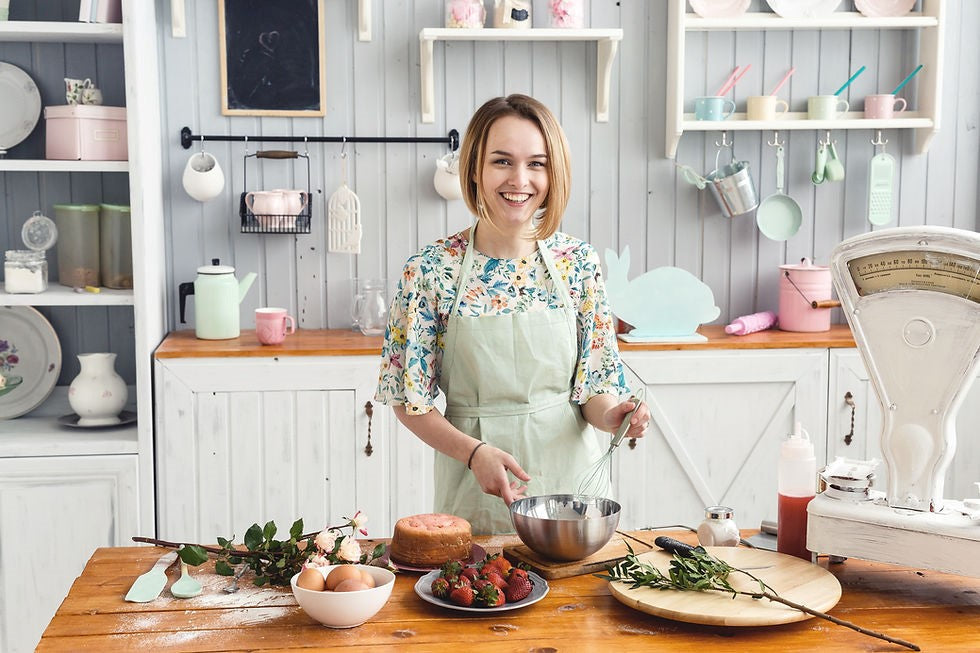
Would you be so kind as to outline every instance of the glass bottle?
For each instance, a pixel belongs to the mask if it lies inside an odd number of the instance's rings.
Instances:
[[[55,222],[60,236],[57,247],[58,276],[60,284],[71,287],[100,286],[99,205],[54,205],[55,215]]]
[[[386,282],[381,279],[367,279],[362,282],[360,289],[355,297],[352,313],[357,326],[364,335],[373,336],[383,335],[387,327],[388,313],[388,305],[386,295]]]
[[[484,27],[486,16],[486,11],[482,0],[447,0],[446,5],[446,13],[445,26],[448,28],[467,28],[472,29]]]
[[[732,508],[721,506],[710,506],[705,509],[705,518],[697,530],[698,538],[700,546],[737,546],[740,540],[739,530],[733,518],[734,512]]]

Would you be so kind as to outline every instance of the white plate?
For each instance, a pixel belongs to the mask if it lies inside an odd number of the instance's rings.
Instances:
[[[784,18],[815,18],[824,17],[834,12],[840,4],[842,0],[767,0],[768,4],[773,11]]]
[[[119,421],[112,424],[86,425],[79,424],[80,416],[74,413],[59,417],[57,421],[61,425],[78,428],[112,428],[137,422],[137,415],[133,412],[124,410],[118,415]]]
[[[533,572],[528,571],[528,577],[532,583],[531,593],[525,598],[514,603],[506,603],[498,607],[490,608],[461,606],[434,596],[431,591],[431,583],[442,574],[440,570],[435,570],[421,577],[415,585],[415,591],[418,596],[429,603],[454,610],[467,612],[486,613],[503,612],[522,608],[537,602],[544,598],[549,591],[549,587],[545,579]]]
[[[0,151],[7,150],[19,144],[29,136],[38,122],[41,110],[41,99],[37,86],[28,74],[21,69],[9,63],[0,62],[0,98],[3,98],[3,111],[0,111]]]
[[[24,306],[0,307],[0,372],[7,376],[20,376],[24,380],[18,387],[0,397],[0,419],[19,417],[37,407],[49,396],[59,377],[62,359],[60,343],[52,326],[36,309]]]
[[[705,18],[731,18],[740,16],[746,12],[752,0],[689,0],[691,6],[694,12],[698,15]]]
[[[855,8],[862,14],[869,17],[895,17],[907,15],[913,8],[916,0],[855,0]]]

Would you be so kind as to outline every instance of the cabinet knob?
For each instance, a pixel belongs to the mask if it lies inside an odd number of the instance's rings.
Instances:
[[[365,412],[368,418],[367,435],[367,443],[364,450],[365,455],[369,457],[373,454],[373,447],[371,441],[371,435],[373,416],[373,404],[369,401],[364,405]]]
[[[852,442],[854,434],[856,404],[851,392],[847,391],[844,396],[844,402],[851,407],[850,427],[850,431],[845,435],[844,440],[845,445],[849,446]]]

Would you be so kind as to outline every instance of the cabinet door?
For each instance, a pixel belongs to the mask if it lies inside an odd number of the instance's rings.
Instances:
[[[858,350],[831,350],[830,371],[828,461],[838,456],[862,460],[877,458],[883,461],[876,471],[875,490],[888,491],[888,473],[880,448],[882,421],[881,406]],[[976,462],[980,456],[980,383],[974,382],[959,408],[956,423],[957,438],[955,456],[948,470],[943,494],[947,498],[960,500],[978,496],[975,482],[980,481]],[[854,425],[851,443],[847,444],[845,438],[851,431],[852,410],[844,398],[849,392],[854,402]]]
[[[392,433],[390,446],[392,451],[391,464],[391,509],[392,531],[394,522],[403,517],[423,513],[431,513],[434,509],[434,450],[401,424],[387,405],[379,408],[389,413]],[[445,409],[444,396],[440,395],[435,402],[436,409],[444,413]]]
[[[734,509],[736,521],[743,528],[757,528],[763,519],[776,520],[777,465],[780,443],[799,421],[811,435],[818,466],[825,460],[827,350],[795,350],[771,350],[659,352],[630,352],[623,355],[624,362],[635,377],[630,383],[644,383],[652,416],[647,436],[637,442],[634,450],[625,444],[615,453],[614,480],[616,495],[623,506],[621,528],[637,528],[677,524],[695,526],[702,520],[705,506],[723,504]]]
[[[91,456],[0,459],[0,581],[0,652],[33,651],[44,629],[96,548],[131,544],[131,537],[138,534],[137,456],[133,455]]]
[[[157,361],[157,430],[158,526],[161,538],[180,541],[213,542],[218,535],[239,541],[250,525],[274,520],[282,536],[297,518],[303,518],[306,533],[332,525],[339,525],[358,510],[369,516],[368,531],[379,536],[390,534],[388,446],[390,412],[373,405],[378,366],[377,357],[319,357],[284,359],[170,359]],[[365,451],[370,435],[371,453]]]

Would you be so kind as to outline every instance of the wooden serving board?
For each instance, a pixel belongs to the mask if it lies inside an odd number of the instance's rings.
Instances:
[[[617,531],[603,548],[583,560],[567,562],[547,559],[525,545],[507,546],[503,548],[503,556],[513,563],[524,563],[533,571],[548,580],[558,579],[605,571],[607,567],[625,558],[628,553],[627,544],[638,554],[655,548],[653,541],[655,535],[651,533],[641,535],[629,534]]]
[[[728,593],[713,591],[695,591],[663,590],[646,587],[631,589],[629,583],[609,582],[610,592],[622,603],[646,613],[683,622],[712,625],[737,626],[755,626],[787,623],[809,619],[811,615],[776,602],[739,595],[734,598]],[[709,553],[737,568],[745,569],[768,584],[782,597],[814,609],[825,612],[837,604],[841,596],[841,587],[837,578],[825,569],[795,557],[766,550],[737,547],[705,547]],[[659,549],[637,556],[640,560],[654,566],[663,573],[668,570],[672,555]],[[756,591],[759,585],[743,574],[735,573],[729,576],[730,585],[739,590]]]

